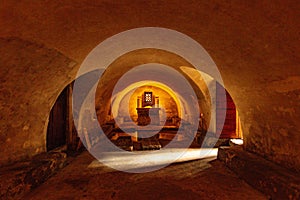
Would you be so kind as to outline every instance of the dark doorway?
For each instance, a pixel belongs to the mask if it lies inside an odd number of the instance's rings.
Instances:
[[[66,87],[59,96],[52,109],[50,113],[48,126],[47,133],[47,145],[47,151],[49,151],[66,144],[67,123],[67,102],[68,92]]]

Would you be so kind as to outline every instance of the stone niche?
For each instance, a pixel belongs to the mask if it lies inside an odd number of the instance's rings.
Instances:
[[[122,117],[127,115],[128,111],[131,119],[139,125],[144,126],[150,124],[150,120],[152,120],[151,124],[155,125],[159,125],[163,120],[171,120],[174,118],[178,119],[180,115],[178,106],[174,98],[166,91],[158,87],[154,86],[150,86],[146,85],[147,86],[142,86],[136,89],[133,93],[129,93],[124,96],[120,103],[118,116]],[[145,94],[151,94],[152,91],[151,101],[145,101],[146,99]]]

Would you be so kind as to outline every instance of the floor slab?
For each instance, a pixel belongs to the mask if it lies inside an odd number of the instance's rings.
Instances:
[[[223,163],[213,158],[209,158],[187,162],[173,164],[154,172],[146,173],[128,173],[114,170],[103,165],[93,168],[89,167],[95,159],[87,152],[83,152],[67,166],[54,176],[31,192],[24,197],[26,199],[38,200],[43,199],[53,200],[64,199],[122,199],[184,199],[253,199],[257,200],[262,199],[267,199],[265,196],[251,187],[226,168]]]

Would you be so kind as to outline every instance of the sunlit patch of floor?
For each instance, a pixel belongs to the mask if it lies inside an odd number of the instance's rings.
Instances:
[[[111,152],[103,153],[100,162],[96,159],[89,164],[88,168],[102,168],[102,169],[106,168],[105,171],[110,170],[106,166],[121,171],[144,172],[148,171],[142,170],[139,171],[134,169],[148,169],[155,168],[159,169],[158,165],[159,166],[166,166],[173,163],[177,163],[208,158],[212,159],[216,159],[218,150],[217,148],[185,149],[175,148],[170,149],[163,149],[155,151],[139,151],[130,153],[126,152],[125,153],[121,152]]]
[[[73,160],[64,168],[40,186],[29,193],[22,199],[38,200],[45,199],[45,193],[47,200],[68,199],[104,199],[129,200],[138,199],[202,199],[206,200],[215,199],[225,200],[238,199],[247,199],[264,200],[269,199],[249,186],[232,172],[227,169],[225,165],[214,156],[209,158],[202,158],[185,162],[175,163],[156,171],[149,173],[126,173],[114,170],[98,162],[88,151],[85,151]]]

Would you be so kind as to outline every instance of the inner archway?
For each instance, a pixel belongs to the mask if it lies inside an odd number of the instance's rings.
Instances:
[[[162,109],[160,113],[162,117],[163,114],[165,116],[160,118],[163,119],[167,116],[170,119],[175,117],[182,118],[182,113],[186,112],[188,108],[184,99],[176,92],[166,85],[162,83],[154,81],[141,81],[130,85],[123,90],[119,92],[112,97],[111,106],[112,111],[110,118],[115,117],[121,117],[127,116],[127,119],[123,120],[128,121],[130,117],[135,122],[137,118],[137,108],[158,108]],[[145,102],[145,93],[151,92],[150,102]]]
[[[156,108],[160,109],[159,112],[159,117],[158,119],[162,119],[166,118],[167,122],[171,124],[176,119],[180,118],[179,110],[180,110],[178,103],[177,105],[178,100],[173,97],[174,96],[161,88],[151,85],[146,85],[138,88],[131,94],[131,93],[126,94],[120,103],[120,107],[119,112],[121,116],[126,111],[121,108],[127,108],[126,104],[129,100],[129,112],[130,116],[133,121],[138,122],[138,109],[152,109]],[[158,121],[160,124],[160,120]]]

